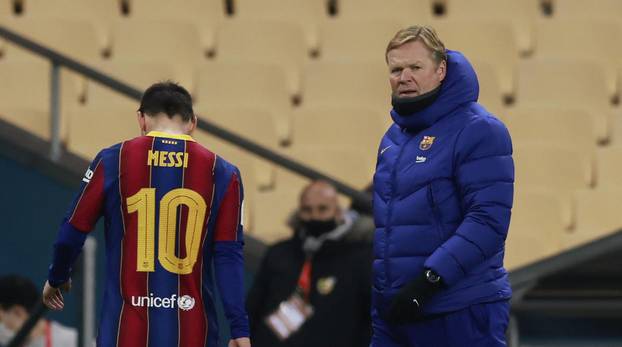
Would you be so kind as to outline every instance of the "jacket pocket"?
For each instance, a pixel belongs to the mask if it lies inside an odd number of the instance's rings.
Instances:
[[[427,196],[429,205],[432,212],[432,218],[434,226],[436,230],[436,234],[439,242],[442,242],[444,239],[443,229],[440,209],[437,203],[434,195],[433,182],[430,182],[427,186]]]

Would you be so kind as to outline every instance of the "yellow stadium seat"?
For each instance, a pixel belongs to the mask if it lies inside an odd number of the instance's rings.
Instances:
[[[555,194],[550,192],[517,188],[515,195],[510,228],[506,242],[506,251],[505,264],[510,270],[545,258],[561,251],[564,235],[571,225],[570,199],[563,200]]]
[[[537,41],[536,58],[563,58],[570,57],[574,59],[591,60],[603,65],[606,70],[608,93],[612,98],[617,92],[617,78],[616,74],[619,60],[622,55],[622,43],[620,39],[622,35],[622,11],[617,20],[600,18],[596,19],[569,19],[539,20],[537,27]],[[584,7],[594,7],[596,3]]]
[[[517,106],[524,107],[528,106],[539,107],[557,107],[583,109],[590,113],[596,121],[596,129],[599,141],[607,141],[610,136],[612,111],[610,105],[609,94],[604,69],[597,64],[583,61],[574,61],[563,59],[543,59],[521,62],[518,75]]]
[[[37,136],[48,141],[50,138],[50,115],[48,111],[40,109],[31,109],[26,106],[18,108],[8,108],[0,105],[0,119],[4,120]]]
[[[279,140],[283,142],[289,140],[290,134],[291,101],[287,88],[285,73],[281,67],[275,64],[243,63],[211,63],[205,64],[198,70],[196,84],[197,88],[194,97],[196,109],[228,108],[255,109],[270,112],[275,118],[275,123]]]
[[[470,60],[476,72],[479,85],[479,97],[478,102],[486,108],[490,112],[496,116],[503,119],[506,115],[506,108],[503,103],[504,96],[500,86],[500,79],[497,72],[493,66],[485,61],[479,60]]]
[[[499,20],[511,24],[516,38],[516,44],[520,52],[527,54],[533,50],[534,42],[533,23],[540,15],[540,0],[471,0],[467,1],[459,0],[445,0],[448,2],[447,9],[447,17],[450,19],[465,19],[472,22],[484,20]]]
[[[225,159],[239,168],[245,181],[246,190],[254,192],[260,190],[267,190],[272,189],[275,185],[276,173],[274,165],[233,144],[229,143],[202,130],[196,130],[192,136],[200,143],[207,148]]]
[[[290,0],[286,1],[278,0],[264,0],[260,1],[252,0],[236,0],[234,8],[235,12],[234,20],[238,18],[243,19],[266,20],[274,20],[285,21],[302,25],[305,35],[307,46],[314,48],[318,46],[318,23],[327,17],[327,11],[326,2],[322,0]]]
[[[112,32],[112,54],[111,59],[116,60],[154,61],[192,65],[196,64],[206,59],[206,53],[211,49],[201,36],[201,30],[195,25],[187,21],[171,19],[163,20],[146,20],[134,19],[115,21]]]
[[[53,18],[73,18],[87,20],[94,20],[99,22],[104,21],[110,21],[121,17],[122,13],[121,0],[109,0],[105,1],[95,0],[82,0],[78,1],[72,0],[28,0],[24,1],[24,17]]]
[[[314,62],[307,65],[304,74],[303,94],[302,103],[305,107],[363,107],[387,113],[391,108],[390,99],[391,93],[388,69],[385,64],[377,63],[349,62]]]
[[[622,215],[620,212],[620,201],[622,201],[622,189],[593,190],[586,189],[575,192],[574,199],[576,218],[576,228],[564,238],[563,243],[566,248],[574,247],[587,242],[593,241],[617,231],[622,228]]]
[[[102,149],[125,140],[140,136],[140,129],[137,120],[135,110],[120,106],[111,103],[107,108],[76,107],[69,110],[67,145],[68,150],[90,161]],[[97,136],[92,136],[95,128],[97,132]]]
[[[610,188],[622,188],[622,146],[606,146],[608,147],[599,148],[597,152],[597,166],[596,166],[598,181],[598,187],[603,189]]]
[[[254,220],[252,235],[269,244],[271,244],[291,236],[293,232],[288,225],[289,219],[298,207],[300,190],[296,189],[284,189],[273,191],[261,192],[257,194],[253,208]]]
[[[388,44],[397,31],[404,26],[394,20],[384,19],[367,20],[355,19],[340,19],[322,22],[320,29],[321,37],[321,52],[320,59],[326,61],[367,61],[379,64],[386,64],[385,55],[385,51]]]
[[[340,0],[338,3],[338,18],[345,18],[376,19],[390,19],[402,22],[408,25],[419,24],[423,22],[427,22],[431,16],[432,10],[431,2],[428,0],[387,0],[383,1],[371,0]]]
[[[293,114],[292,141],[293,148],[318,145],[340,147],[357,147],[369,153],[376,153],[381,137],[387,129],[388,115],[383,115],[386,121],[382,120],[378,113],[373,110],[352,108],[310,108],[304,107],[295,110]]]
[[[440,38],[448,49],[461,51],[468,59],[487,62],[495,69],[501,90],[506,95],[513,95],[515,91],[515,69],[519,59],[518,48],[511,24],[507,22],[498,20],[487,20],[475,21],[462,19],[464,20],[438,20],[432,24]]]
[[[251,20],[237,19],[222,23],[217,29],[217,53],[216,60],[220,62],[254,62],[274,64],[278,64],[284,68],[287,74],[288,88],[291,95],[298,95],[300,88],[300,70],[307,58],[310,48],[306,46],[305,37],[302,26],[296,23],[279,20]]]
[[[93,24],[87,20],[79,19],[41,18],[16,18],[5,23],[10,29],[40,44],[50,48],[79,61],[86,64],[92,64],[102,60],[102,56],[105,50],[105,39]],[[34,55],[32,52],[19,49],[10,49],[15,46],[9,46],[6,51],[5,58],[15,60],[31,59]]]
[[[13,15],[12,4],[10,1],[2,1],[0,4],[0,22],[3,22],[6,18],[11,16]]]
[[[143,91],[154,83],[169,80],[175,81],[179,83],[192,93],[193,87],[192,77],[191,75],[193,71],[187,67],[182,65],[171,65],[170,63],[162,62],[116,61],[106,61],[94,66],[98,70],[133,87]],[[87,85],[86,102],[90,107],[105,107],[108,105],[122,103],[129,109],[135,111],[138,107],[138,102],[94,81],[89,80]]]
[[[547,145],[540,143],[529,144],[522,143],[514,146],[515,178],[516,185],[522,189],[548,189],[563,196],[567,196],[577,189],[593,186],[595,179],[593,151],[554,145]]]
[[[588,18],[601,17],[599,18],[607,17],[619,19],[622,12],[622,2],[615,0],[600,0],[587,3],[583,0],[553,0],[554,7],[554,11],[553,13],[554,17],[565,18]]]
[[[288,156],[302,162],[324,174],[334,178],[348,183],[356,188],[363,189],[369,185],[372,180],[375,165],[376,155],[376,151],[372,152],[362,150],[362,148],[341,146],[339,147],[327,145],[308,145],[287,149],[284,153]],[[299,181],[294,180],[289,182],[282,179],[283,177],[277,175],[277,188],[282,185],[291,186],[297,186]]]
[[[273,150],[278,148],[279,144],[279,140],[277,134],[275,116],[268,111],[264,110],[236,108],[232,107],[228,108],[195,108],[195,113],[200,117],[215,123],[220,126],[258,144]]]
[[[509,129],[513,142],[518,144],[527,142],[532,143],[555,144],[562,146],[587,150],[595,150],[598,140],[597,134],[595,129],[596,123],[588,111],[578,109],[547,107],[546,106],[537,108],[533,107],[517,108],[512,108],[508,110],[505,123]]]

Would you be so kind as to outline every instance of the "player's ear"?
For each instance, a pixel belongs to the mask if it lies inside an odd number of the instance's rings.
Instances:
[[[140,110],[138,111],[137,112],[137,118],[140,129],[142,135],[144,135],[147,133],[146,128],[146,122],[144,112],[143,114]]]
[[[196,129],[198,120],[196,115],[193,114],[193,115],[190,121],[187,126],[188,131],[188,134],[190,134]]]

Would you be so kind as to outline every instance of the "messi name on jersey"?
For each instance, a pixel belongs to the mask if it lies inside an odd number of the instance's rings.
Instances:
[[[188,153],[182,152],[174,152],[153,150],[149,150],[148,153],[147,163],[149,166],[166,167],[178,167],[188,168]]]

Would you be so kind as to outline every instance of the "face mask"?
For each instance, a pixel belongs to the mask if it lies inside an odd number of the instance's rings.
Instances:
[[[436,99],[440,90],[441,86],[437,87],[437,88],[431,91],[424,94],[413,97],[399,97],[395,95],[392,95],[392,105],[394,109],[400,116],[405,117],[412,115],[424,109],[433,103]]]
[[[324,234],[333,230],[337,228],[337,223],[335,219],[331,219],[327,220],[317,220],[301,221],[301,224],[307,235],[314,237],[318,237]]]
[[[0,345],[7,345],[12,339],[14,337],[16,333],[10,330],[2,323],[0,323]]]

